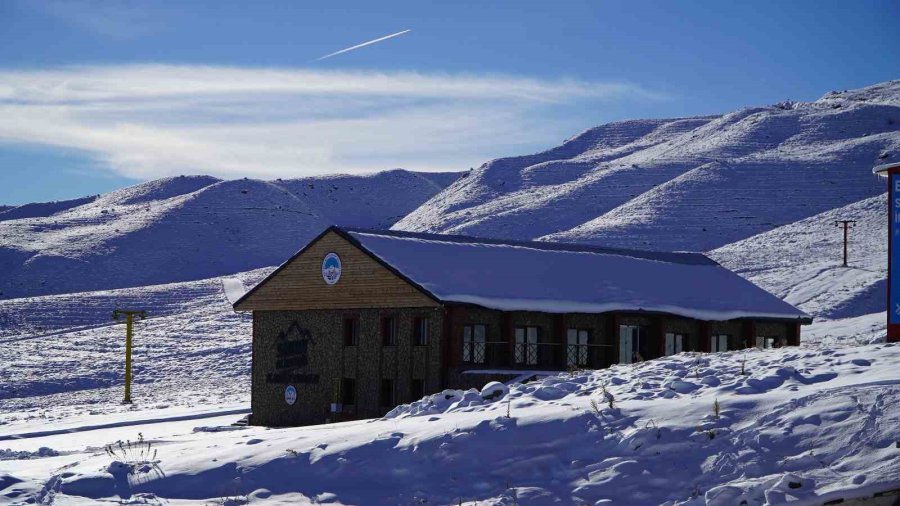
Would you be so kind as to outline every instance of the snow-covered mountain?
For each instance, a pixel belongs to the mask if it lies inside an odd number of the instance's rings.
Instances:
[[[812,103],[787,102],[767,107],[754,107],[719,116],[615,122],[591,129],[552,149],[533,155],[499,159],[486,163],[429,200],[394,226],[397,230],[422,231],[513,238],[536,238],[655,249],[709,250],[832,209],[883,193],[885,184],[871,175],[871,166],[900,158],[900,81],[892,81],[857,90],[829,93]]]
[[[95,195],[73,199],[58,201],[35,203],[30,203],[18,206],[0,206],[0,221],[4,221],[25,218],[40,217],[44,217],[82,205],[89,203],[99,197]]]
[[[454,174],[427,174],[396,170],[368,176],[337,176],[268,181],[248,179],[225,181],[207,176],[174,177],[152,181],[94,197],[65,202],[19,206],[0,215],[0,237],[0,297],[7,298],[157,284],[204,278],[278,264],[329,223],[384,229],[442,189],[458,175]]]

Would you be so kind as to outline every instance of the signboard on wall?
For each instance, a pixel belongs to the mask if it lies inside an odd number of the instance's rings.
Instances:
[[[292,405],[296,402],[297,398],[297,392],[295,387],[291,385],[286,387],[284,394],[284,398],[287,405]]]
[[[900,195],[900,173],[892,170],[889,175],[890,192],[889,190],[890,204],[889,231],[890,235],[889,242],[889,314],[888,320],[889,324],[900,324],[900,242]]]
[[[335,252],[329,252],[324,258],[322,264],[322,276],[325,282],[329,285],[333,285],[337,283],[341,276],[342,266],[340,257]]]

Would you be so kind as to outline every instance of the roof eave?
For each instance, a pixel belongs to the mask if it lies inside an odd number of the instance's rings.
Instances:
[[[232,305],[233,311],[253,311],[251,310],[239,309],[240,305],[261,287],[307,250],[315,243],[330,232],[339,230],[338,226],[332,225],[324,230],[300,249],[287,260],[280,265],[271,273],[244,294],[236,301]]]
[[[378,263],[434,301],[439,304],[444,304],[438,297],[428,290],[405,275],[379,257],[367,248],[360,242],[340,227],[332,224],[314,238],[251,289],[239,298],[232,306],[234,311],[253,311],[250,309],[240,309],[239,306],[257,290],[284,269],[288,265],[305,252],[313,245],[329,233],[333,232],[350,243]]]

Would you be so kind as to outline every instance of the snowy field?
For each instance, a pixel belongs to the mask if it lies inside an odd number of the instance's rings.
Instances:
[[[619,122],[596,127],[545,153],[495,160],[463,176],[392,171],[370,176],[340,176],[270,181],[224,181],[202,176],[153,181],[96,197],[0,209],[0,504],[256,504],[469,505],[620,504],[813,505],[900,489],[900,345],[884,345],[886,229],[884,182],[871,177],[870,166],[896,159],[900,141],[900,80],[829,95],[817,101],[751,108],[720,116]],[[477,392],[445,392],[397,409],[384,419],[286,430],[232,425],[249,411],[250,318],[232,311],[230,304],[328,223],[357,226],[585,242],[655,249],[710,249],[708,256],[814,317],[798,348],[681,355],[635,365],[560,376],[510,388],[509,394],[489,403]],[[149,317],[135,325],[135,405],[122,405],[124,326],[111,320],[112,308],[148,309]],[[109,455],[104,446],[138,438],[140,433],[156,455]],[[839,219],[853,219],[849,267],[841,267]],[[734,198],[720,198],[724,188],[741,190]]]
[[[839,498],[863,497],[900,487],[900,380],[896,374],[900,345],[880,344],[858,345],[849,342],[835,346],[810,345],[766,351],[752,350],[709,355],[691,353],[607,370],[567,374],[511,388],[508,395],[486,402],[477,391],[447,391],[396,409],[384,419],[302,428],[272,429],[230,425],[241,417],[240,405],[186,406],[93,413],[48,421],[13,421],[0,428],[0,484],[4,500],[14,503],[32,500],[55,504],[93,504],[123,500],[132,504],[235,504],[275,502],[302,504],[635,504],[818,504]],[[118,440],[136,440],[140,432],[157,452],[145,462],[121,466],[103,447]]]

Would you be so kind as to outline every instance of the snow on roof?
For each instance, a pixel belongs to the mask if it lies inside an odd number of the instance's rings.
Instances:
[[[890,169],[896,168],[900,168],[900,163],[896,162],[891,163],[879,165],[873,168],[873,174],[874,174],[886,177]]]
[[[365,249],[443,302],[469,303],[504,311],[534,311],[554,313],[595,313],[611,311],[638,311],[661,312],[705,320],[726,320],[738,318],[811,319],[806,314],[699,253],[674,253],[641,251],[544,242],[516,242],[446,235],[352,229],[342,230]]]

